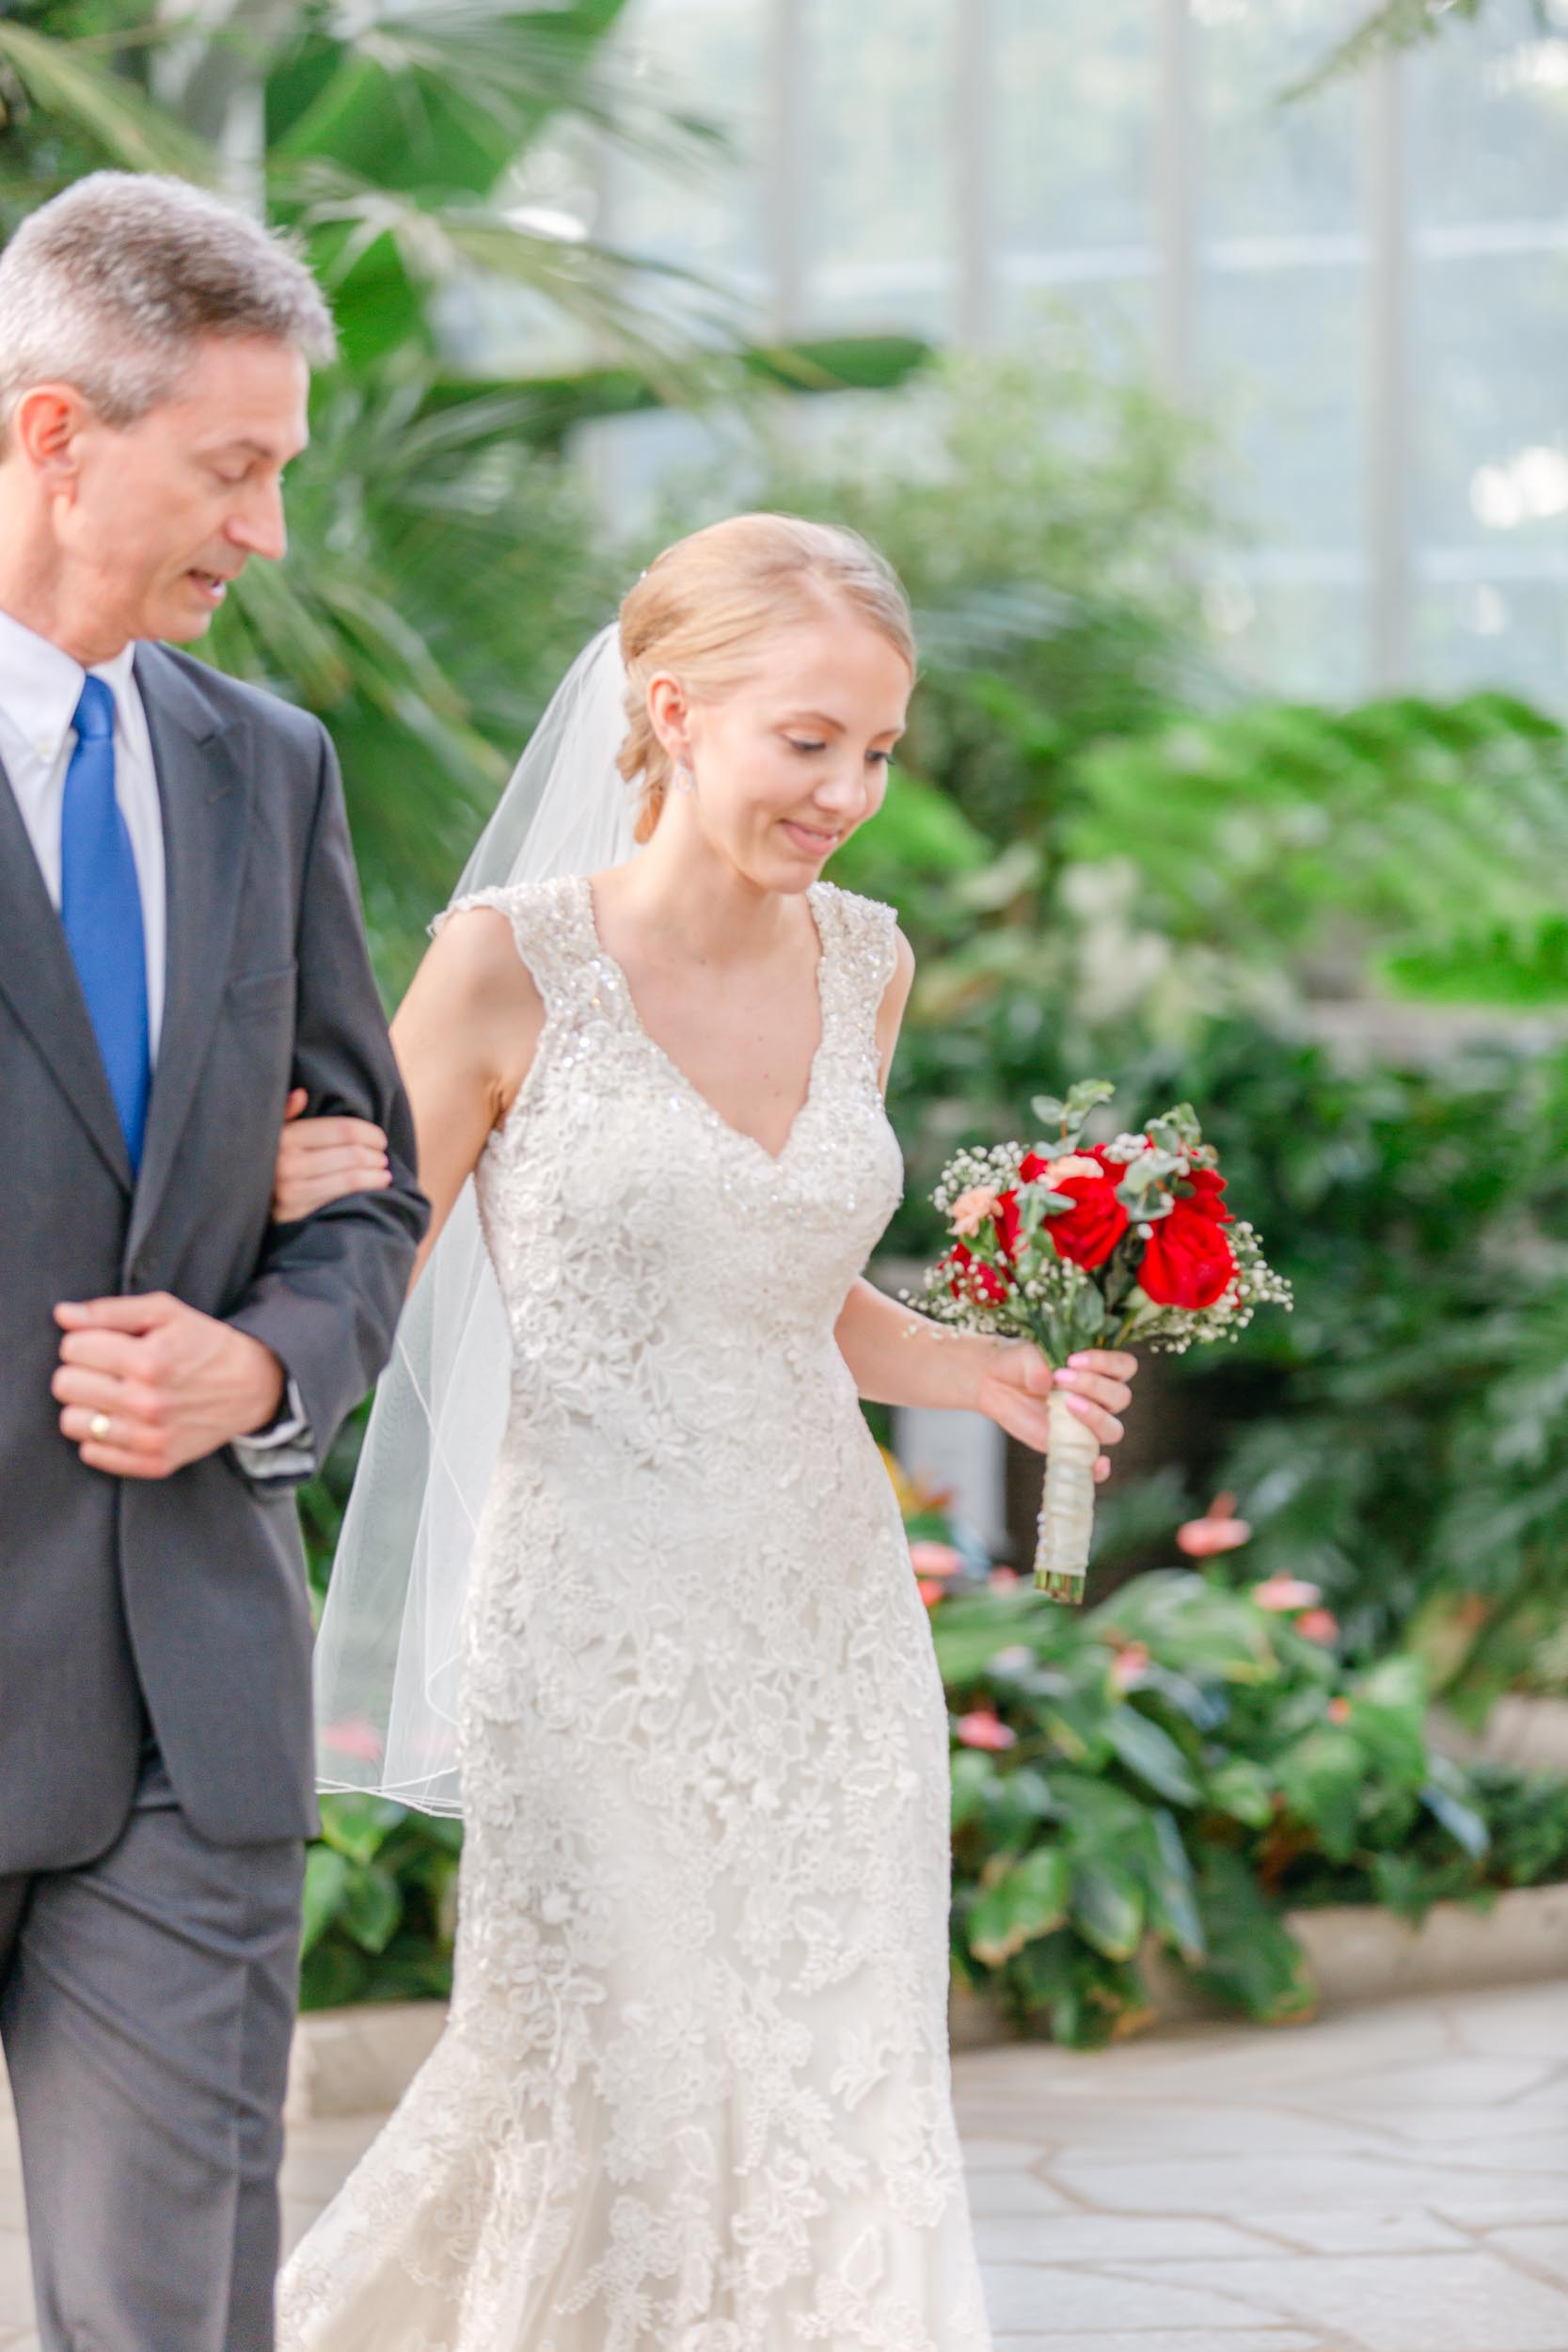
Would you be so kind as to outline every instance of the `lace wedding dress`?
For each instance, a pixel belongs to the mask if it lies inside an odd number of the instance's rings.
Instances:
[[[822,883],[814,886],[822,1031],[806,1102],[778,1157],[720,1117],[641,1027],[622,972],[597,941],[590,885],[577,878],[478,895],[507,914],[547,1012],[535,1064],[477,1175],[483,1229],[507,1302],[515,1353],[510,1429],[483,1521],[467,1623],[462,1764],[467,1821],[451,2022],[394,2117],[283,2274],[281,2352],[986,2352],[990,2344],[951,2111],[947,2046],[948,1772],[944,1701],[895,1500],[832,1337],[837,1312],[900,1195],[901,1161],[879,1095],[875,1020],[895,958],[892,912]]]

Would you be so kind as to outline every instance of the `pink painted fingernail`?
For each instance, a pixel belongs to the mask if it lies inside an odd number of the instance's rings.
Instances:
[[[1058,1385],[1069,1389],[1077,1387],[1077,1374],[1069,1368],[1056,1371],[1054,1377]]]

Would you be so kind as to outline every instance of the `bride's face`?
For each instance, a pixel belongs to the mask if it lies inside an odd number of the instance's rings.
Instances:
[[[902,654],[870,624],[841,609],[815,622],[794,626],[771,641],[756,675],[714,703],[686,702],[677,691],[659,731],[676,759],[683,755],[694,788],[668,795],[660,824],[699,824],[709,842],[747,879],[764,889],[797,893],[816,879],[829,856],[879,808],[885,795],[891,754],[903,730],[913,679]]]

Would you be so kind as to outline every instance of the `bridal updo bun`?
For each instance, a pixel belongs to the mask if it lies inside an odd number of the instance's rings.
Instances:
[[[655,830],[672,778],[672,762],[653,728],[647,707],[647,686],[659,674],[673,675],[694,702],[716,702],[764,665],[768,643],[783,628],[821,618],[825,610],[847,609],[879,631],[915,670],[917,660],[911,615],[902,586],[885,558],[852,530],[777,514],[758,513],[733,517],[682,539],[660,554],[625,598],[620,611],[620,645],[626,671],[628,732],[617,763],[627,783],[641,785],[636,838],[644,843]]]

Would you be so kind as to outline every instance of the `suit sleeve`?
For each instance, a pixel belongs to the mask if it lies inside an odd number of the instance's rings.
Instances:
[[[416,1181],[413,1119],[400,1081],[370,962],[337,758],[323,730],[316,807],[302,889],[298,942],[298,991],[293,1085],[307,1089],[311,1116],[352,1116],[375,1122],[387,1134],[392,1180],[387,1190],[346,1197],[293,1224],[271,1226],[252,1285],[227,1320],[273,1349],[298,1395],[309,1432],[309,1453],[291,1468],[295,1479],[323,1460],[342,1420],[373,1383],[388,1359],[429,1209]],[[261,1466],[241,1452],[240,1464],[253,1476]]]

